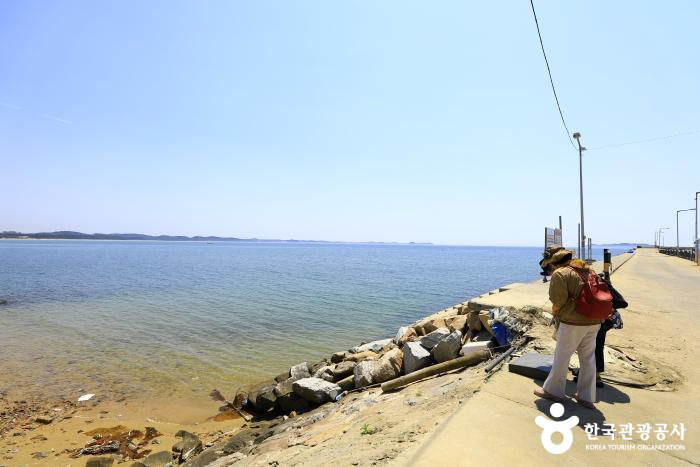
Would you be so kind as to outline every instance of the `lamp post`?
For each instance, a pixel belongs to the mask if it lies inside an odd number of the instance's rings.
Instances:
[[[579,241],[580,251],[585,255],[585,238],[584,217],[583,194],[582,171],[582,153],[586,148],[581,145],[580,140],[581,134],[578,132],[573,133],[573,137],[577,142],[579,153],[580,196],[580,236]]]
[[[663,230],[668,230],[671,228],[660,228],[658,229],[659,247],[662,247],[662,238]]]
[[[678,216],[680,212],[691,211],[697,210],[694,208],[689,208],[691,209],[687,209],[677,210],[677,215],[676,213],[677,221],[677,249],[679,249],[679,216]]]
[[[698,238],[698,194],[700,194],[700,192],[696,192],[695,195],[695,238],[694,236],[695,242],[697,242]]]

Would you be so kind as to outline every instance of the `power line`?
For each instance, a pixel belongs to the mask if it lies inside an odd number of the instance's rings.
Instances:
[[[682,136],[686,136],[695,134],[700,133],[700,129],[685,132],[681,132],[673,134],[657,137],[642,140],[638,140],[621,143],[612,144],[606,145],[590,148],[587,150],[598,150],[619,147],[629,145],[640,144],[652,142],[669,139]]]
[[[564,117],[559,101],[554,84],[549,63],[547,57],[543,43],[539,25],[534,6],[533,0],[530,0],[531,5],[534,19],[536,26],[541,48],[543,54],[547,69],[551,86],[558,110],[564,127],[566,131],[567,136],[572,146],[575,150],[577,149],[573,142],[571,138],[571,134],[565,121]]]

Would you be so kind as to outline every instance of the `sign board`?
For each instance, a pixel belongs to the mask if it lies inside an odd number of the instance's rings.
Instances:
[[[552,247],[559,247],[563,246],[562,243],[562,234],[560,228],[545,228],[545,249]]]

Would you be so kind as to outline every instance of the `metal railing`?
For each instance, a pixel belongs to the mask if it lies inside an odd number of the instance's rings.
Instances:
[[[663,247],[659,248],[659,252],[667,255],[680,257],[692,261],[696,262],[696,252],[694,247]]]

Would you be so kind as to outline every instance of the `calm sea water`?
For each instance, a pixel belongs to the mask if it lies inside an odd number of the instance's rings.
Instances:
[[[178,393],[206,393],[214,387],[226,388],[272,376],[303,360],[314,361],[367,340],[392,336],[399,326],[507,283],[537,280],[541,248],[396,245],[160,242],[60,241],[0,241],[0,298],[9,301],[0,311],[0,391],[45,392],[69,396],[85,391],[126,394]]]

